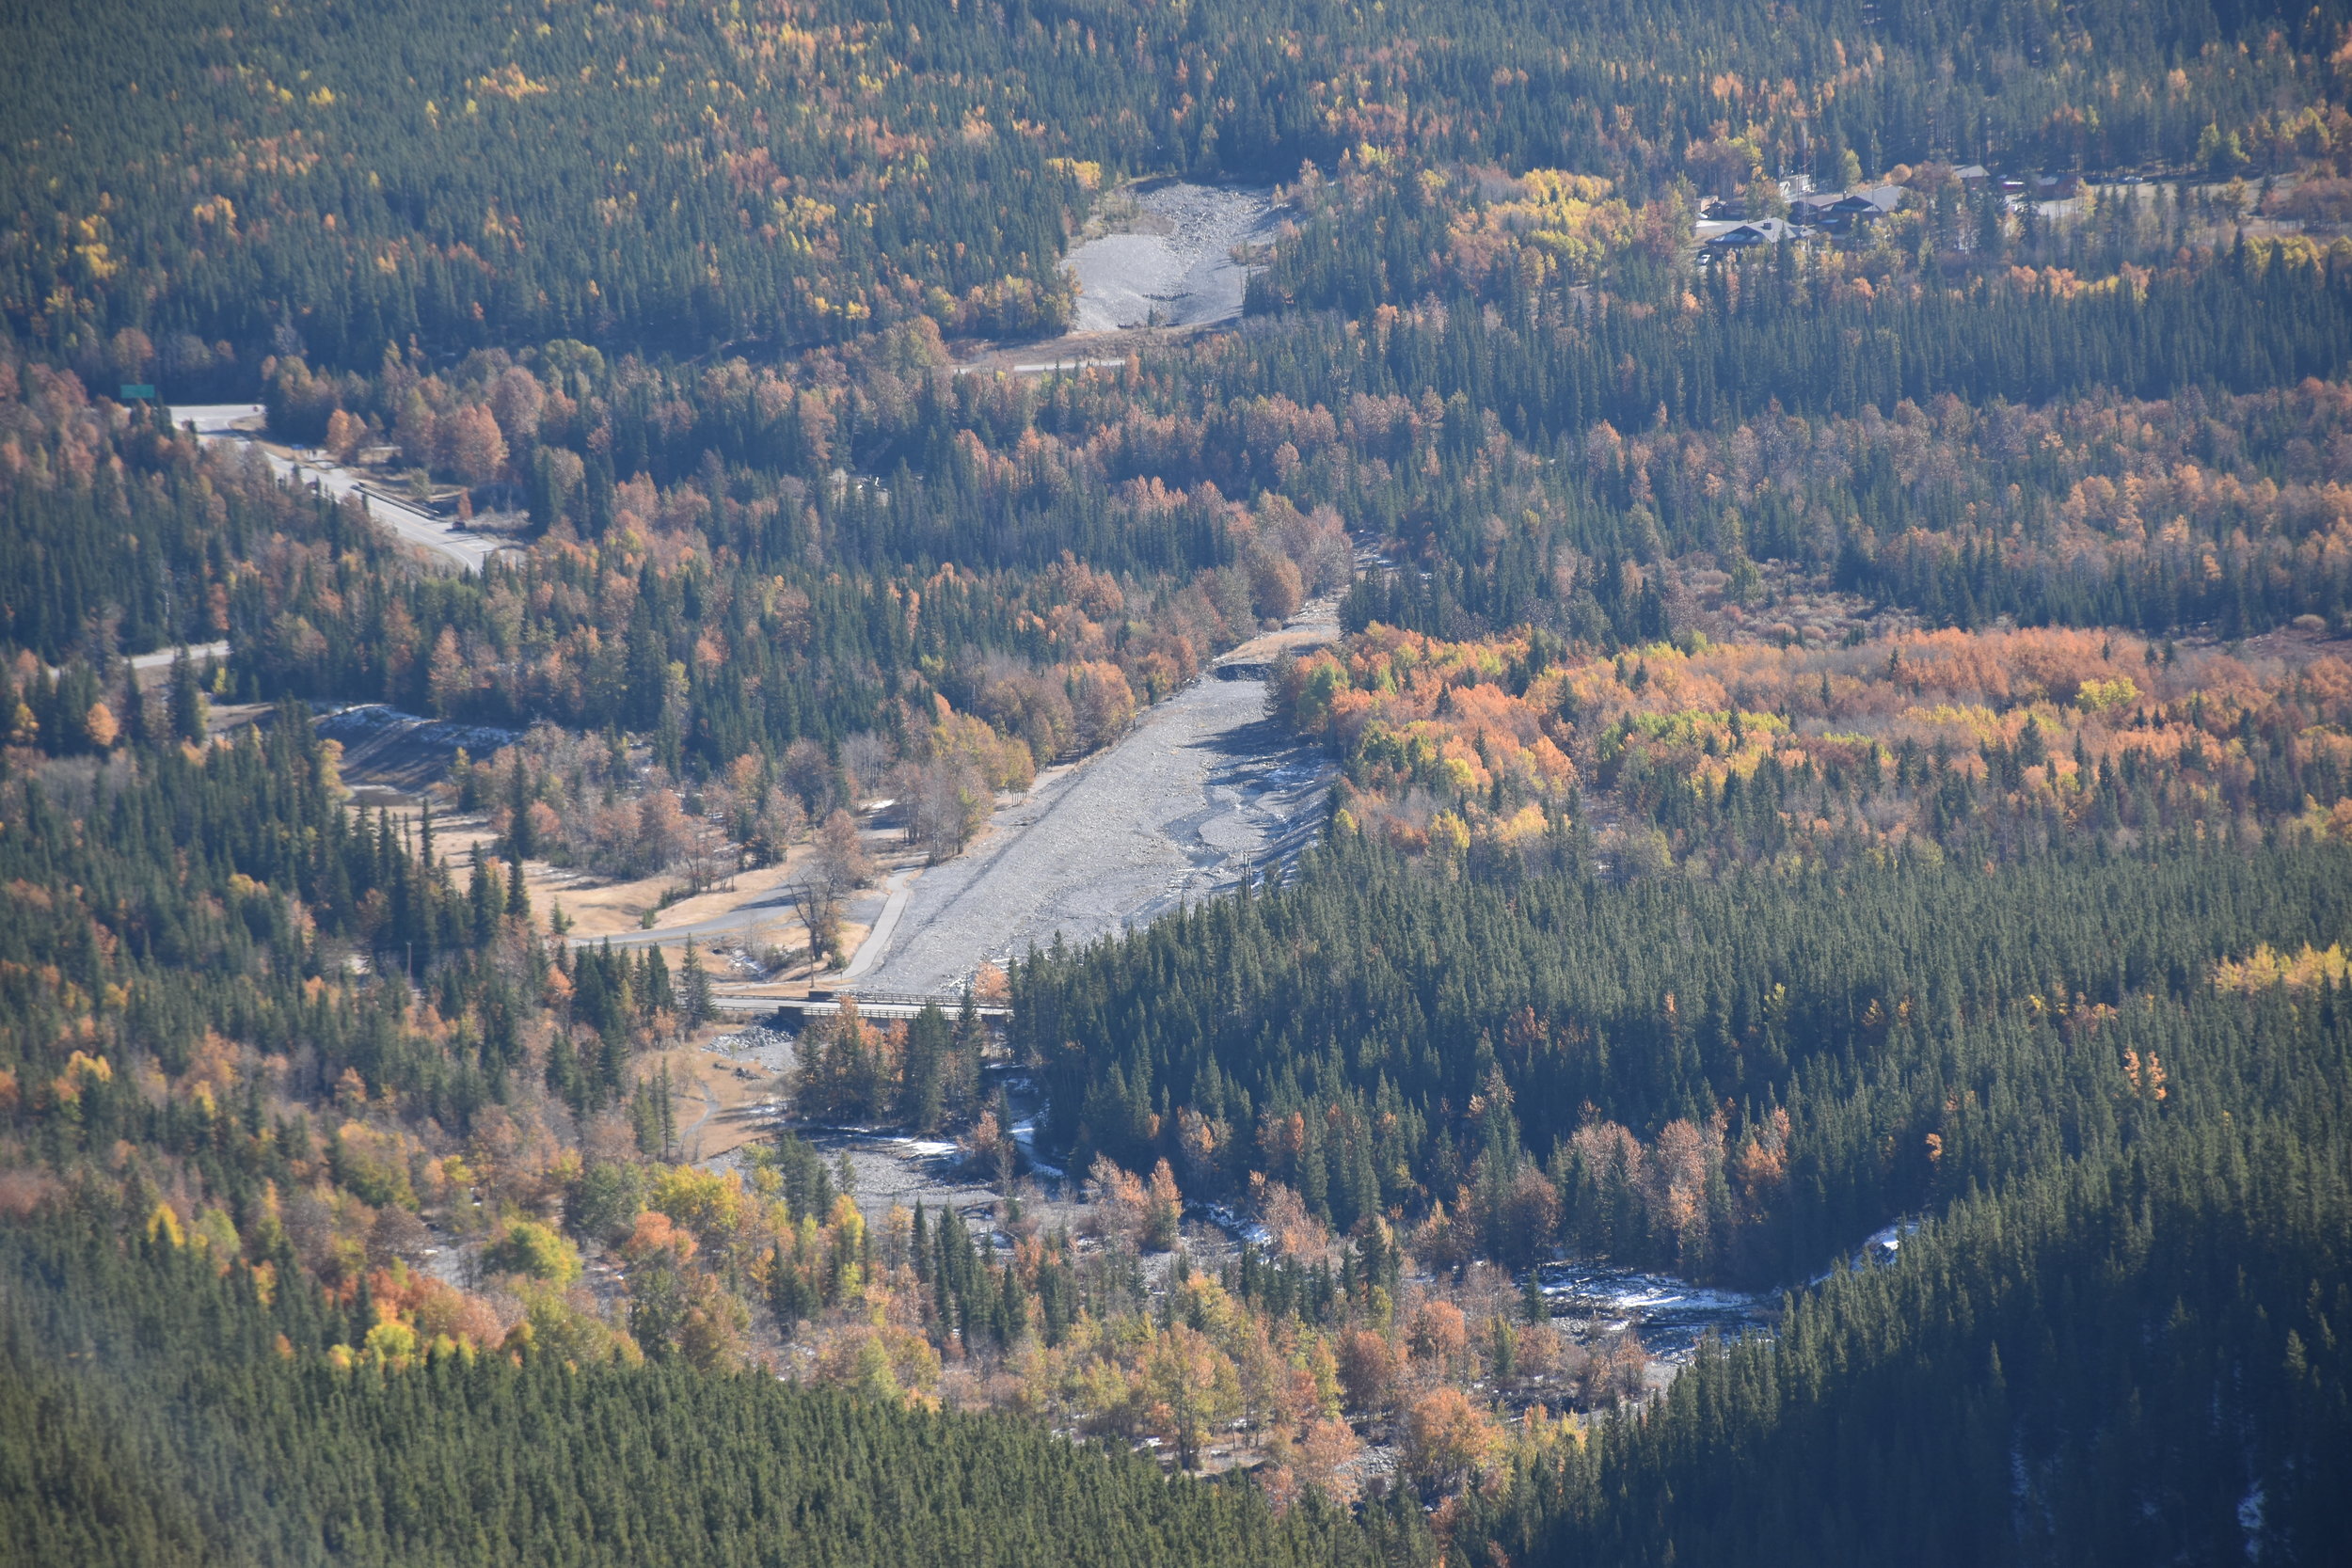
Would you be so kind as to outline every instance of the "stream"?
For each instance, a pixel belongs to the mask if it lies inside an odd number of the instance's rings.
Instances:
[[[1756,1292],[1698,1285],[1677,1276],[1586,1258],[1539,1265],[1535,1273],[1556,1316],[1587,1321],[1597,1332],[1632,1331],[1655,1359],[1677,1365],[1687,1363],[1702,1339],[1710,1335],[1728,1341],[1747,1333],[1770,1333],[1775,1325],[1785,1293],[1778,1290]],[[1919,1222],[1906,1217],[1888,1225],[1866,1238],[1845,1261],[1854,1271],[1892,1262]],[[1807,1283],[1818,1284],[1830,1276],[1826,1271]]]
[[[1727,1341],[1749,1332],[1770,1331],[1777,1316],[1779,1292],[1758,1293],[1696,1285],[1675,1276],[1587,1259],[1538,1265],[1536,1273],[1544,1293],[1556,1316],[1588,1321],[1596,1332],[1632,1331],[1654,1358],[1673,1364],[1686,1363],[1703,1338],[1711,1334]]]

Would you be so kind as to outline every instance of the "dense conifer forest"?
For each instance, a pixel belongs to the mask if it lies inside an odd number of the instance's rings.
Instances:
[[[1058,321],[1069,299],[1056,268],[1065,214],[1091,180],[1131,172],[1280,180],[1364,148],[1666,182],[1691,165],[1736,182],[1758,163],[1837,176],[1849,155],[1869,171],[1938,155],[2111,167],[2190,162],[2209,123],[2244,144],[2300,130],[2273,105],[2312,93],[2341,22],[2330,8],[2109,4],[2058,15],[2016,0],[1968,6],[1469,8],[1249,7],[782,5],[612,10],[512,3],[456,13],[433,5],[268,7],[210,0],[192,11],[97,5],[18,27],[8,81],[7,310],[61,352],[139,329],[173,372],[203,379],[298,346],[336,366],[373,368],[388,341],[450,351],[561,338],[618,339],[693,353],[744,336],[787,347],[922,313],[985,334]]]
[[[1545,1563],[2333,1561],[2352,1533],[2352,18],[2336,3],[1458,4],[436,0],[106,3],[0,9],[0,1545],[23,1561]],[[761,875],[807,939],[753,967],[830,986],[878,850],[951,862],[1040,774],[1108,750],[1245,642],[1277,729],[1330,764],[1315,843],[1142,928],[978,970],[910,1018],[816,1015],[790,1043],[789,1116],[718,1160],[685,1134],[679,1070],[721,1033],[709,950],[572,941],[562,901],[643,881],[644,918]],[[1080,334],[1074,246],[1166,241],[1147,199],[1175,179],[1254,212],[1238,320]],[[1559,1296],[1562,1273],[1595,1269],[1754,1300],[1756,1332],[1683,1354]],[[882,1203],[812,1140],[840,1127],[908,1133],[990,1201]],[[357,704],[463,738],[425,773],[358,787],[317,717]],[[501,546],[472,571],[269,464],[299,453]],[[258,404],[250,440],[199,435],[175,409]]]
[[[1071,1449],[1041,1431],[1005,1421],[933,1415],[689,1370],[572,1370],[542,1358],[443,1355],[405,1372],[337,1370],[325,1360],[328,1342],[363,1323],[294,1278],[279,1291],[151,1239],[119,1249],[118,1226],[137,1233],[137,1215],[99,1209],[39,1233],[11,1232],[6,1272],[7,1531],[17,1561],[64,1564],[212,1562],[638,1562],[681,1554],[714,1562],[897,1563],[934,1555],[977,1563],[1371,1563],[1380,1557],[1368,1536],[1312,1505],[1277,1520],[1248,1487],[1167,1481],[1148,1461]]]

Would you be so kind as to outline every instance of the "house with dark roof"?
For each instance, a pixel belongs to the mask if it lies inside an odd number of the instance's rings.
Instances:
[[[1901,185],[1883,184],[1853,191],[1839,198],[1830,209],[1830,218],[1848,227],[1860,223],[1870,223],[1892,214],[1899,208],[1903,193]]]
[[[1895,211],[1899,205],[1903,188],[1892,184],[1860,188],[1852,192],[1816,194],[1790,202],[1788,217],[1791,224],[1834,234],[1846,234],[1858,225],[1867,225]]]
[[[1786,220],[1774,218],[1761,218],[1748,221],[1706,241],[1702,250],[1717,253],[1750,249],[1804,238],[1808,231]]]

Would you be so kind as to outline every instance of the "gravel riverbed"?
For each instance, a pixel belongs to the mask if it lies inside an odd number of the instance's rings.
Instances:
[[[1264,716],[1264,682],[1208,678],[1150,710],[1127,739],[999,810],[987,835],[961,858],[930,868],[916,882],[885,953],[860,989],[924,994],[955,990],[984,962],[1004,963],[1057,937],[1077,946],[1119,932],[1287,861],[1317,828],[1334,767],[1319,748],[1292,736]]]

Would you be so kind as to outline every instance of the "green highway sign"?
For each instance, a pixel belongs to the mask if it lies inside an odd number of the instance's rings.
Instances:
[[[153,400],[156,394],[154,386],[151,384],[122,384],[120,388],[120,395],[123,400]]]

